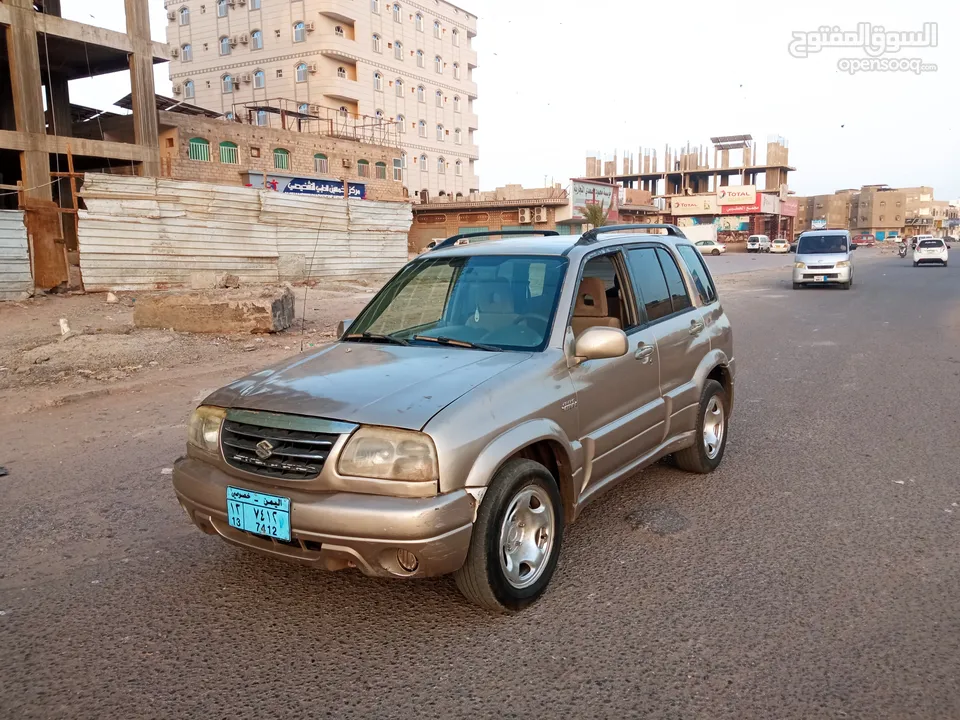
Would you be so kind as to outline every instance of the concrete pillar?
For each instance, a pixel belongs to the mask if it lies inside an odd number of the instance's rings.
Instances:
[[[134,51],[129,57],[135,143],[152,151],[150,159],[143,162],[141,169],[142,175],[153,177],[160,176],[160,163],[158,129],[158,115],[156,107],[153,68],[153,56],[150,35],[148,6],[146,0],[124,0],[127,32]]]

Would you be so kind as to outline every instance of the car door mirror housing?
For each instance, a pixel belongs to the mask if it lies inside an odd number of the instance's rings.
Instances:
[[[351,319],[344,319],[339,322],[337,328],[337,337],[341,338],[349,328],[353,321],[352,317]]]
[[[586,329],[576,338],[574,352],[577,360],[581,362],[588,360],[605,359],[620,357],[626,354],[628,350],[628,340],[626,334],[619,328],[597,326]]]

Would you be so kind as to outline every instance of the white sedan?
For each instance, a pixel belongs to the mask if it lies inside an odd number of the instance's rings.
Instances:
[[[726,252],[726,246],[716,241],[710,240],[702,240],[695,243],[695,244],[699,252],[704,255],[720,255]]]
[[[790,249],[790,243],[786,240],[782,238],[778,238],[773,240],[770,247],[770,253],[789,253]]]
[[[916,267],[923,263],[933,263],[942,264],[945,268],[948,264],[948,248],[945,242],[939,238],[925,238],[919,240],[913,252],[913,265]]]

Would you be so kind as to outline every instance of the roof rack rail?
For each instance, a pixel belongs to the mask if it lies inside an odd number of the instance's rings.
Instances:
[[[559,236],[559,232],[552,230],[505,230],[503,231],[485,231],[469,233],[462,233],[448,238],[436,245],[433,249],[435,251],[445,247],[450,247],[457,244],[458,240],[471,238],[495,236]]]
[[[589,230],[583,234],[575,245],[582,245],[591,244],[599,241],[600,234],[629,230],[649,230],[656,229],[665,230],[667,235],[687,239],[681,228],[671,224],[627,224],[623,225],[617,225],[603,226]]]

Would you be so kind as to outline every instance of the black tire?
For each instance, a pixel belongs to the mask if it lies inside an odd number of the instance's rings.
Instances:
[[[675,459],[678,467],[685,471],[702,474],[710,473],[719,466],[723,458],[728,435],[728,412],[729,404],[726,392],[720,383],[714,380],[707,380],[702,391],[696,426],[694,445],[690,447],[675,453]],[[707,452],[703,440],[703,430],[707,408],[713,397],[719,398],[723,412],[723,430],[719,448],[714,457],[710,457]]]
[[[715,256],[716,256],[720,255],[720,251],[715,249],[714,249],[711,254]]]
[[[802,285],[801,283],[795,282],[793,284],[793,288],[794,290],[798,290],[801,289]]]
[[[913,262],[913,266],[916,267],[920,266],[919,265],[919,263],[917,262]]]
[[[555,479],[544,466],[532,460],[516,459],[507,462],[498,472],[491,483],[481,503],[474,526],[466,561],[453,575],[458,588],[467,599],[480,606],[498,612],[516,612],[535,602],[544,592],[554,573],[561,549],[564,527],[563,505]],[[545,491],[551,500],[554,511],[554,534],[551,552],[541,575],[531,586],[517,589],[508,581],[501,566],[500,555],[500,531],[509,506],[514,497],[531,485],[535,485]]]
[[[852,280],[842,284],[842,288],[845,290],[850,290],[852,286]]]

